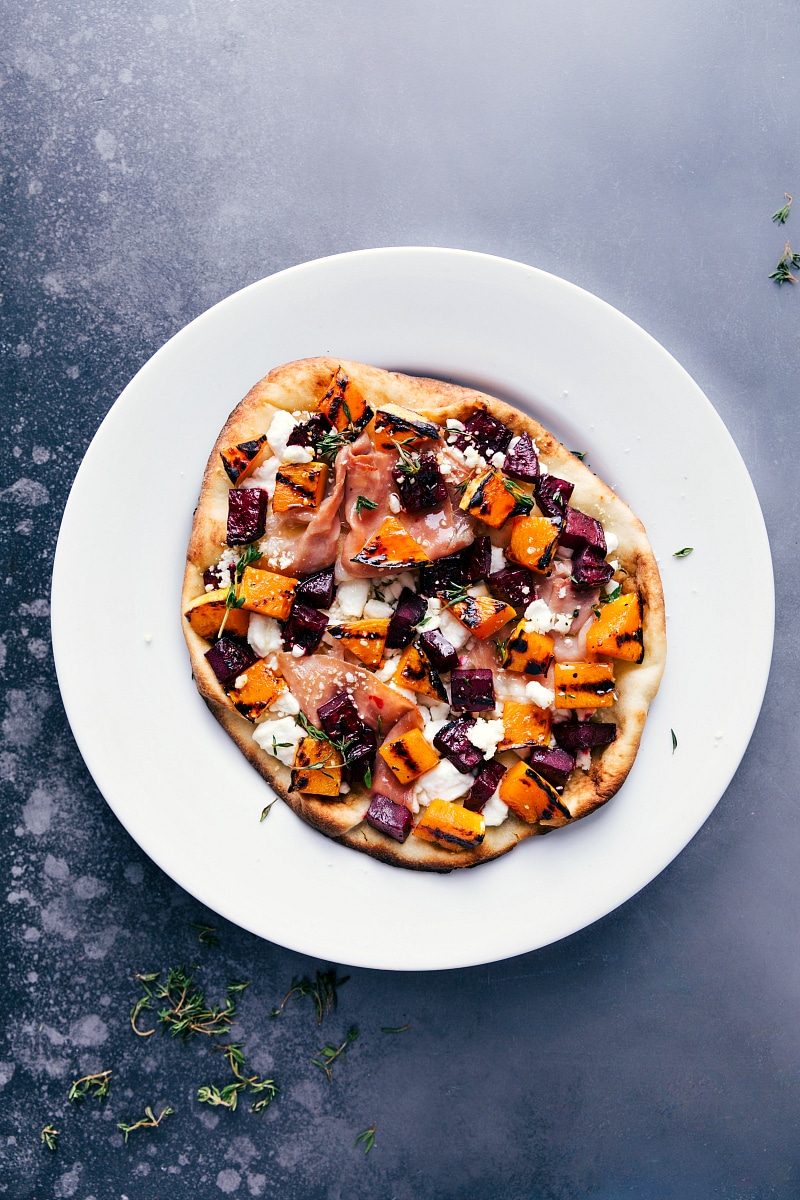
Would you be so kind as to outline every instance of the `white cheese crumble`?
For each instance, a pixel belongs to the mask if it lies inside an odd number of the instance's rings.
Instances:
[[[425,697],[419,696],[420,709],[424,720],[426,715],[426,707],[430,715],[430,722],[443,721],[446,723],[450,720],[450,705],[446,703],[436,701],[429,697]]]
[[[391,513],[398,514],[401,510],[401,504],[399,496],[395,493],[391,492],[388,498],[388,506]]]
[[[391,580],[384,584],[381,580],[381,590],[385,600],[390,603],[397,601],[402,591],[402,584],[397,580]]]
[[[257,725],[253,733],[253,739],[270,756],[278,758],[285,766],[292,766],[297,745],[304,735],[304,731],[290,715],[276,720],[264,721]]]
[[[534,632],[544,634],[552,630],[561,633],[568,633],[574,619],[570,614],[553,613],[544,600],[540,599],[531,603],[525,610],[525,632]]]
[[[284,689],[278,695],[270,706],[269,711],[277,713],[281,715],[296,716],[300,711],[300,706],[298,701],[288,689]]]
[[[590,770],[591,766],[591,752],[588,750],[579,750],[576,754],[576,766],[584,771]]]
[[[497,451],[491,458],[491,464],[498,470],[502,469],[505,463],[506,456],[505,452]]]
[[[482,813],[486,826],[498,826],[504,822],[508,814],[508,807],[500,798],[497,790],[483,806]]]
[[[247,681],[248,677],[246,673],[241,675],[237,676],[234,682],[234,687],[236,690],[240,690],[246,686]]]
[[[235,565],[240,555],[238,551],[231,548],[225,548],[222,553],[214,569],[221,582],[220,587],[226,590],[231,581],[231,568],[235,568]]]
[[[494,755],[505,734],[504,725],[502,719],[492,720],[486,720],[482,718],[478,718],[473,726],[466,731],[466,736],[469,742],[484,753],[487,759],[491,759]]]
[[[526,698],[540,708],[545,709],[550,707],[554,704],[555,693],[537,681],[532,681],[526,684],[525,689]]]
[[[612,553],[617,550],[619,543],[617,535],[608,530],[604,530],[606,543],[607,553],[608,554]]]
[[[452,418],[448,418],[446,421],[446,428],[450,430],[465,431],[465,425],[459,420]]]
[[[293,657],[298,658],[304,656],[305,652],[305,648],[300,644],[292,646],[291,653]]]
[[[391,618],[394,611],[390,605],[382,601],[373,598],[368,600],[365,605],[363,611],[364,616],[370,618]]]
[[[464,460],[467,466],[474,468],[480,466],[486,466],[485,460],[473,446],[467,446],[463,453]]]
[[[440,731],[447,724],[447,720],[442,719],[440,720],[433,720],[428,722],[424,722],[423,729],[424,738],[432,745],[435,737]]]
[[[313,455],[308,448],[301,446],[287,446],[288,438],[298,426],[298,422],[287,412],[283,410],[277,410],[267,431],[267,440],[275,456],[283,463],[305,463],[313,461]]]
[[[502,547],[491,546],[491,560],[490,573],[495,573],[505,569],[507,565],[507,561]]]
[[[434,799],[453,801],[464,795],[472,788],[473,776],[462,774],[448,759],[443,759],[433,768],[421,776],[413,783],[412,796],[419,804],[427,806]]]
[[[512,453],[521,439],[520,435],[515,435],[510,441],[508,449],[508,453]]]
[[[345,619],[357,619],[361,617],[369,596],[370,584],[369,579],[354,579],[340,584],[337,591],[335,606]]]
[[[274,456],[265,460],[240,486],[247,488],[257,487],[266,489],[271,497],[274,495],[276,476],[281,464],[280,459]]]
[[[463,648],[471,635],[469,630],[464,627],[447,609],[442,609],[438,619],[438,628],[456,650]],[[424,628],[432,628],[432,625]]]
[[[395,672],[396,668],[396,663],[392,660],[386,660],[383,665],[374,672],[376,678],[380,681],[386,683],[391,679]]]
[[[283,646],[282,635],[279,623],[276,619],[256,613],[251,613],[248,626],[247,639],[250,646],[260,658],[265,658],[271,653],[281,651]]]

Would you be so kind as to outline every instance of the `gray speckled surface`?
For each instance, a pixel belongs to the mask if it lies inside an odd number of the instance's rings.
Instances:
[[[800,1086],[796,688],[797,419],[799,290],[767,281],[800,210],[782,231],[769,221],[785,190],[800,189],[796,139],[800,45],[796,6],[786,0],[579,0],[567,7],[537,2],[390,4],[197,0],[148,6],[11,2],[2,59],[4,190],[2,576],[5,580],[2,635],[3,939],[7,970],[0,1056],[0,1193],[13,1197],[341,1197],[696,1200],[800,1196]],[[578,283],[619,307],[658,338],[698,380],[735,436],[759,492],[775,554],[778,616],[774,669],[761,721],[735,780],[706,826],[674,864],[639,896],[593,927],[547,950],[485,968],[416,976],[353,970],[337,1013],[318,1032],[306,1001],[268,1021],[292,976],[320,966],[217,921],[150,864],[107,809],[77,753],[61,707],[49,649],[49,574],[61,511],[84,449],[123,385],[164,340],[210,304],[263,275],[311,257],[364,246],[419,243],[479,249],[531,263]],[[194,1100],[199,1083],[225,1081],[222,1059],[206,1046],[131,1033],[132,974],[197,960],[210,998],[220,999],[227,979],[249,979],[237,1031],[255,1071],[274,1073],[283,1091],[265,1117],[205,1109]],[[309,1058],[355,1021],[363,1033],[329,1086]],[[70,1080],[106,1067],[114,1070],[109,1100],[67,1104]],[[141,1116],[145,1103],[177,1109],[159,1130],[137,1131],[125,1147],[115,1125]],[[77,603],[105,603],[100,559]],[[189,921],[218,924],[221,946],[200,947]],[[352,1140],[376,1120],[377,1144],[366,1158]],[[46,1122],[62,1131],[55,1155],[38,1145]],[[124,703],[124,680],[112,680],[110,702]],[[380,1026],[409,1022],[407,1034],[381,1035]]]

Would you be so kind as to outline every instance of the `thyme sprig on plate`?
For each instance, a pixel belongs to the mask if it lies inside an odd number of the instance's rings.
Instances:
[[[150,1106],[145,1106],[145,1116],[132,1124],[118,1123],[117,1128],[123,1132],[125,1143],[127,1143],[130,1134],[137,1129],[142,1128],[157,1128],[165,1117],[173,1114],[175,1110],[169,1106],[165,1106],[157,1118],[155,1116],[153,1110]]]
[[[506,489],[514,499],[518,510],[524,513],[529,513],[535,505],[534,497],[523,489],[518,483],[508,478],[503,478],[503,483]]]
[[[153,1009],[152,1000],[166,1002],[158,1011],[158,1019],[164,1029],[169,1029],[171,1034],[187,1040],[196,1034],[214,1035],[227,1033],[236,1015],[236,1002],[250,982],[235,982],[227,984],[224,1007],[206,1004],[203,990],[194,983],[194,977],[183,967],[170,969],[165,983],[159,982],[160,972],[147,975],[136,974],[135,978],[143,988],[145,995],[138,1000],[131,1011],[130,1020],[135,1033],[140,1036],[150,1036],[155,1030],[140,1030],[136,1022],[143,1011]]]
[[[247,546],[244,552],[235,563],[234,576],[227,589],[225,601],[225,612],[216,637],[221,638],[227,621],[230,610],[240,608],[244,603],[244,598],[239,596],[239,590],[245,569],[262,556],[259,547],[254,543]]]
[[[48,1124],[42,1129],[40,1137],[41,1143],[47,1147],[50,1151],[55,1152],[57,1148],[57,1139],[60,1135],[60,1131]]]
[[[396,450],[399,456],[398,468],[404,475],[410,478],[417,474],[421,470],[422,463],[420,455],[415,454],[404,448],[404,445],[395,439],[390,439]]]
[[[797,283],[797,277],[791,273],[791,268],[796,269],[800,268],[800,253],[793,253],[787,240],[783,254],[779,260],[774,272],[770,273],[769,278],[776,281],[779,285],[788,282],[793,283]]]
[[[90,1093],[92,1098],[103,1099],[108,1095],[112,1070],[107,1070],[102,1072],[91,1074],[73,1082],[68,1093],[68,1099],[73,1102],[78,1102]]]
[[[354,1144],[356,1146],[363,1144],[365,1156],[373,1148],[375,1141],[375,1135],[377,1122],[374,1122],[369,1128],[363,1131],[356,1136]]]
[[[355,506],[355,511],[356,515],[360,515],[363,510],[373,510],[377,508],[377,502],[371,500],[363,495],[359,494],[356,499]]]
[[[358,1038],[360,1032],[358,1027],[354,1025],[348,1030],[344,1040],[338,1047],[328,1042],[319,1053],[321,1058],[314,1058],[310,1061],[324,1072],[329,1082],[332,1082],[333,1067],[336,1061],[341,1057],[343,1062],[346,1057],[347,1047]]]
[[[792,204],[792,196],[784,192],[784,199],[788,202],[776,211],[771,218],[772,222],[784,225],[788,218]]]
[[[317,971],[313,981],[307,976],[293,978],[290,988],[279,1006],[272,1009],[270,1015],[273,1019],[278,1017],[289,1002],[293,999],[308,995],[312,997],[318,1026],[322,1024],[325,1015],[338,1009],[338,989],[349,981],[349,976],[338,978],[335,967],[323,972]]]

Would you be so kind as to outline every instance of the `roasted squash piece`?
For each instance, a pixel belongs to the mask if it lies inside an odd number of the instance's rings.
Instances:
[[[420,775],[436,766],[439,761],[439,755],[419,729],[413,729],[380,747],[379,752],[401,784],[407,784]]]
[[[597,620],[587,629],[586,644],[588,653],[593,656],[622,659],[641,664],[644,654],[641,602],[637,592],[621,595],[601,607]]]
[[[412,830],[414,835],[428,841],[436,843],[448,849],[468,849],[479,846],[483,842],[485,834],[485,822],[481,813],[471,811],[456,803],[435,798]]]
[[[519,819],[530,824],[539,823],[551,826],[559,826],[565,824],[570,818],[569,810],[562,802],[555,788],[521,759],[509,769],[502,778],[498,789],[500,798]]]
[[[514,701],[506,701],[503,706],[504,737],[499,746],[500,750],[536,744],[547,746],[550,738],[551,718],[549,710],[540,708],[536,704]]]
[[[242,482],[258,468],[268,458],[272,456],[271,448],[268,443],[266,435],[262,435],[256,439],[225,448],[220,453],[224,468],[231,482],[236,485]]]
[[[403,652],[398,662],[398,666],[392,678],[393,683],[422,695],[426,695],[446,703],[447,694],[439,675],[426,655],[416,643],[412,643]]]
[[[297,509],[315,509],[321,504],[328,478],[328,466],[320,461],[301,464],[284,464],[277,473],[273,502],[273,512],[282,513]]]
[[[510,543],[506,551],[506,558],[547,576],[551,573],[553,556],[558,542],[559,530],[547,517],[528,515],[515,518],[512,523]]]
[[[387,516],[371,539],[363,546],[361,550],[351,561],[385,570],[402,569],[429,562],[428,556],[423,549],[407,532],[399,521],[394,516]]]
[[[244,602],[242,607],[246,610],[253,611],[281,620],[287,620],[291,609],[298,580],[262,569],[249,566],[244,569],[240,587],[240,597]]]
[[[379,666],[383,656],[390,620],[389,618],[352,620],[336,626],[328,626],[327,633],[341,641],[344,647],[368,666],[373,668]]]
[[[477,469],[467,482],[460,504],[461,509],[491,527],[500,528],[513,513],[517,502],[506,484],[506,479],[501,472],[491,467]]]
[[[509,621],[516,617],[515,610],[504,602],[489,596],[468,596],[451,604],[450,609],[453,615],[480,640],[490,637]]]
[[[572,663],[562,662],[555,665],[555,706],[560,709],[593,708],[610,707],[614,701],[614,673],[612,664],[600,662],[578,662]]]
[[[414,448],[440,439],[440,427],[434,423],[426,420],[412,410],[389,403],[378,407],[369,431],[375,449],[388,450],[395,450],[398,443],[405,448]]]
[[[342,778],[342,756],[329,742],[306,736],[298,743],[295,753],[291,779],[291,790],[309,794],[338,797]]]
[[[521,619],[506,642],[502,665],[508,670],[535,676],[545,675],[551,666],[554,655],[554,639],[547,635],[525,630],[525,621]]]
[[[184,615],[193,629],[200,637],[210,640],[216,637],[225,617],[227,589],[217,589],[197,597],[189,606]],[[230,608],[225,623],[225,631],[230,635],[242,637],[246,636],[249,622],[249,614],[240,608]]]
[[[368,424],[373,414],[361,392],[340,366],[332,377],[328,390],[319,405],[319,409],[339,432],[347,430],[360,431]]]
[[[264,659],[258,659],[254,664],[246,669],[244,673],[235,680],[236,686],[227,693],[239,713],[254,722],[268,710],[279,694],[287,688],[286,682],[280,675],[269,667]]]

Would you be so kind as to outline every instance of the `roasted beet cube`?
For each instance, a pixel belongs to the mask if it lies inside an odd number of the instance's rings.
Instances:
[[[459,585],[466,584],[466,563],[463,550],[438,559],[428,565],[421,566],[420,571],[418,590],[421,595],[431,597],[440,595]]]
[[[390,649],[403,649],[413,640],[415,626],[422,620],[427,610],[427,602],[424,597],[418,595],[409,588],[404,587],[399,598],[398,604],[390,621],[386,641],[386,647]]]
[[[572,755],[582,750],[590,750],[596,746],[604,746],[612,743],[616,737],[616,724],[609,722],[577,721],[563,721],[553,723],[552,731],[558,745]]]
[[[491,538],[487,535],[479,537],[462,552],[465,564],[465,577],[469,583],[474,584],[486,579],[491,569]]]
[[[473,445],[486,460],[490,460],[495,453],[505,453],[513,436],[512,431],[487,413],[479,411],[469,418],[465,426],[465,430],[455,444],[462,450],[469,445]]]
[[[302,647],[305,655],[314,653],[320,644],[324,632],[327,626],[327,618],[324,613],[299,603],[294,603],[288,619],[283,626],[283,644],[285,650],[290,651],[297,646]]]
[[[324,413],[316,412],[305,422],[293,429],[287,440],[287,445],[298,445],[313,450],[321,438],[332,431],[333,427],[329,419]]]
[[[403,805],[398,804],[383,795],[377,794],[372,797],[370,805],[365,818],[369,825],[399,842],[404,842],[410,833],[413,823],[411,811]]]
[[[574,484],[554,476],[546,474],[538,477],[534,485],[534,493],[538,507],[544,515],[559,522],[563,521],[566,507],[574,489]]]
[[[507,454],[503,468],[504,473],[517,480],[534,483],[540,474],[539,461],[530,436],[524,433],[511,451]]]
[[[559,543],[574,549],[587,545],[592,546],[599,551],[604,559],[607,552],[605,536],[602,525],[595,519],[571,507],[567,507],[559,537]]]
[[[362,783],[366,782],[367,771],[371,772],[377,750],[377,740],[375,732],[369,726],[363,725],[355,738],[347,743],[344,755],[350,782],[355,783]]]
[[[420,634],[419,642],[425,653],[437,670],[441,672],[447,672],[458,666],[458,654],[456,649],[438,629]]]
[[[260,488],[230,489],[228,496],[227,545],[248,545],[264,534],[266,524],[268,497],[267,491]]]
[[[609,582],[614,573],[612,566],[605,561],[604,552],[591,545],[584,545],[574,555],[572,559],[572,579],[577,587],[592,588],[600,587]]]
[[[536,586],[534,573],[527,568],[520,566],[512,566],[490,575],[487,580],[488,585],[492,591],[513,605],[519,607],[528,606],[536,597]]]
[[[210,567],[203,572],[203,584],[207,589],[210,585],[215,590],[223,587],[223,580],[221,574],[216,567]],[[233,575],[235,568],[232,564],[229,572],[224,573],[229,577],[224,580],[224,585],[227,587],[229,583],[233,581]]]
[[[330,608],[333,602],[335,589],[334,580],[334,567],[330,566],[304,580],[296,587],[295,598],[310,607],[318,609]]]
[[[257,657],[247,643],[227,637],[223,637],[206,652],[205,656],[220,683],[224,686],[232,684],[234,680],[256,661]]]
[[[570,774],[575,766],[575,759],[573,755],[563,748],[557,747],[552,748],[541,746],[532,746],[527,757],[528,764],[540,775],[554,786],[561,787],[565,785]]]
[[[392,476],[403,507],[408,512],[414,513],[439,508],[447,498],[447,488],[435,456],[427,453],[419,455],[419,469],[410,475],[399,462],[392,470]]]
[[[358,735],[364,725],[352,698],[348,693],[343,691],[338,693],[330,700],[319,706],[317,710],[320,726],[329,737],[352,739]]]
[[[507,768],[497,760],[491,760],[483,765],[478,772],[471,789],[466,798],[461,801],[462,805],[472,811],[481,811],[496,790]]]
[[[451,708],[456,711],[476,712],[495,708],[495,699],[492,671],[488,669],[470,668],[455,668],[451,676]]]
[[[468,732],[475,724],[475,717],[460,717],[444,726],[434,737],[433,746],[463,774],[467,774],[485,760],[483,753],[468,740]]]

